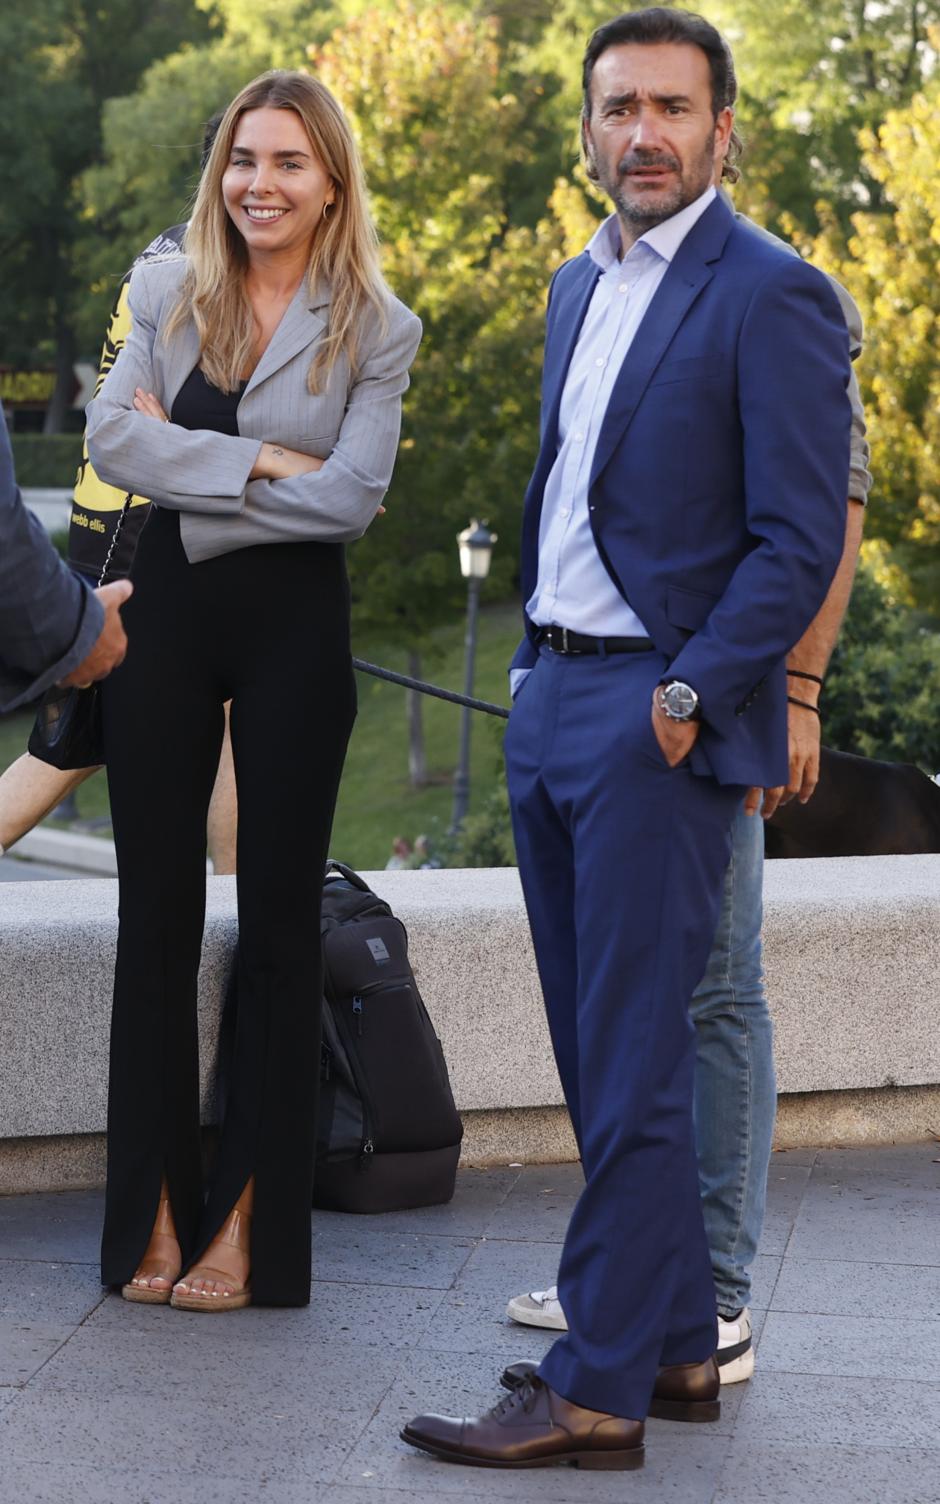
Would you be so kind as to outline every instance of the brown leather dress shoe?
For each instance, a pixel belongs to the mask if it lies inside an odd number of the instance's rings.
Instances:
[[[421,1415],[404,1427],[400,1437],[411,1445],[444,1460],[475,1466],[509,1468],[541,1467],[565,1463],[585,1469],[624,1470],[642,1467],[644,1459],[644,1423],[584,1408],[562,1398],[535,1375],[522,1379],[504,1399],[479,1419],[462,1419],[433,1415]]]
[[[720,1417],[720,1376],[716,1358],[712,1357],[704,1362],[661,1367],[658,1372],[648,1413],[650,1417],[690,1422],[704,1422],[717,1421]],[[506,1367],[499,1382],[511,1391],[530,1378],[537,1372],[537,1365],[527,1361],[521,1361]]]
[[[717,1421],[720,1417],[721,1407],[719,1398],[721,1383],[717,1359],[713,1356],[704,1362],[665,1366],[658,1370],[649,1411],[649,1416],[676,1421],[697,1422]]]

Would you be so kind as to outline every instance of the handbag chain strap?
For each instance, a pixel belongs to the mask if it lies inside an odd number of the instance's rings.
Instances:
[[[97,588],[101,588],[105,584],[112,558],[126,517],[132,502],[132,493],[126,493],[121,513],[117,521],[105,561],[102,569]]]

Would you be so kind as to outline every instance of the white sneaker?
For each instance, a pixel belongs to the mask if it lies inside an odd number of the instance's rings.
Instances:
[[[734,1318],[726,1319],[719,1314],[718,1319],[719,1342],[717,1355],[720,1377],[722,1385],[734,1384],[751,1378],[754,1371],[754,1353],[752,1343],[752,1325],[749,1309],[745,1307]]]
[[[754,1371],[754,1355],[752,1343],[752,1327],[749,1309],[744,1307],[732,1320],[718,1315],[719,1343],[717,1357],[722,1385],[737,1383],[751,1378]],[[558,1295],[557,1285],[544,1290],[518,1296],[509,1301],[506,1315],[512,1320],[525,1325],[563,1331],[569,1329]]]
[[[509,1301],[507,1308],[507,1316],[512,1320],[525,1325],[564,1331],[568,1330],[567,1322],[558,1297],[557,1286],[552,1286],[544,1290],[518,1296]]]

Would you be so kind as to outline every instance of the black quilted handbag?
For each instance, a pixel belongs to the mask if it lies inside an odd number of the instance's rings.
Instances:
[[[30,755],[62,771],[99,766],[105,762],[101,718],[100,684],[94,683],[85,688],[54,686],[44,693],[28,742],[28,751]],[[98,583],[99,588],[105,583],[113,554],[132,499],[129,493],[125,499]]]

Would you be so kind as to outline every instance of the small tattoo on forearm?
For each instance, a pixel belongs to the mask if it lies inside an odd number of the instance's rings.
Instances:
[[[279,457],[283,457],[284,453],[283,447],[276,446],[272,446],[273,454]]]

